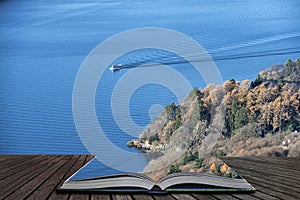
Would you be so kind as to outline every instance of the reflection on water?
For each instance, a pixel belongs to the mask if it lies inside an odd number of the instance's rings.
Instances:
[[[72,175],[71,180],[75,180],[82,179],[97,177],[106,175],[124,173],[124,172],[116,170],[112,168],[113,166],[108,167],[103,165],[97,158],[95,158],[88,163],[73,176]],[[117,165],[125,165],[132,166],[130,171],[128,172],[136,172],[134,173],[142,172],[143,167],[144,167],[152,160],[157,158],[161,156],[163,154],[159,152],[154,152],[156,153],[141,153],[136,155],[141,158],[139,158],[140,162],[136,163],[131,160],[122,160],[118,161]]]

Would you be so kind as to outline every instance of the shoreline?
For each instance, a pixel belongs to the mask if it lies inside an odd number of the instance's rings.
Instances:
[[[133,139],[129,141],[128,141],[126,145],[127,146],[130,148],[135,148],[145,153],[149,153],[160,152],[163,154],[164,154],[162,150],[169,149],[169,145],[167,144],[159,144],[157,145],[149,144],[149,142],[148,140],[144,141],[144,142],[138,139]]]

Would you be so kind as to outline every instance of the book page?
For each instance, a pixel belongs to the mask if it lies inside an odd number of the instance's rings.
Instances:
[[[182,172],[200,173],[235,179],[241,178],[235,170],[222,161],[223,156],[248,156],[283,157],[288,155],[293,156],[297,155],[299,139],[294,116],[290,116],[290,125],[282,123],[281,114],[288,112],[277,106],[284,105],[290,105],[290,109],[297,114],[297,103],[291,103],[288,99],[299,102],[299,90],[295,84],[284,79],[284,74],[288,73],[290,67],[299,68],[300,64],[299,60],[293,62],[289,60],[288,64],[273,67],[260,73],[255,81],[237,81],[233,79],[225,82],[221,85],[209,85],[202,89],[195,88],[180,102],[166,105],[139,134],[136,138],[130,139],[119,146],[135,153],[130,157],[125,157],[121,154],[114,152],[107,159],[114,163],[108,167],[100,162],[91,163],[87,174],[84,170],[72,178],[82,178],[81,174],[86,174],[86,178],[106,175],[112,173],[141,173],[148,176],[156,182],[170,174]],[[268,110],[263,106],[262,99],[271,98],[266,104],[274,112],[271,116]],[[273,77],[277,82],[268,81],[268,77]],[[285,96],[287,101],[283,102],[281,96]],[[255,109],[265,110],[260,113]],[[115,170],[121,168],[128,170]],[[281,81],[279,87],[277,81]],[[105,145],[101,147],[106,149]]]

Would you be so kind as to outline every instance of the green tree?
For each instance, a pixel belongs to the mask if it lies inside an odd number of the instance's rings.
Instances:
[[[292,65],[293,63],[293,62],[290,58],[286,61],[285,66],[286,67],[288,67]]]
[[[229,118],[228,126],[227,128],[229,132],[232,132],[235,128],[235,118],[236,114],[239,109],[238,101],[237,98],[234,98],[232,102],[231,109],[231,113],[228,114],[230,115]]]
[[[258,86],[263,83],[263,79],[259,74],[258,76],[255,80],[254,82],[251,82],[250,87],[252,89]]]
[[[244,126],[248,123],[248,119],[247,114],[248,112],[246,107],[242,107],[236,111],[234,122],[234,129],[236,129],[240,128]]]
[[[168,174],[177,173],[177,172],[181,172],[181,170],[179,168],[178,164],[174,164],[170,166]]]
[[[181,110],[180,106],[178,106],[176,111],[176,115],[174,125],[174,130],[177,130],[181,125]]]
[[[195,159],[194,169],[195,168],[201,168],[203,165],[203,158],[199,158]]]
[[[182,164],[185,165],[191,161],[193,160],[193,156],[191,152],[190,151],[186,151],[188,152],[185,152],[183,159]]]
[[[175,120],[176,116],[176,111],[177,107],[175,103],[174,102],[172,103],[171,104],[166,106],[165,109],[167,116],[169,120]]]
[[[200,120],[207,120],[208,118],[208,110],[206,106],[204,104],[203,98],[204,94],[199,90],[198,89],[194,89],[194,93],[196,94],[199,110],[199,116]]]
[[[154,141],[158,141],[158,139],[159,139],[157,134],[153,135],[149,138],[149,144],[151,145]]]

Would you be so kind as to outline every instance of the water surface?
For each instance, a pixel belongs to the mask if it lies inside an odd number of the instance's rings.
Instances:
[[[122,31],[134,28],[145,27],[162,27],[179,31],[191,37],[200,43],[215,60],[224,80],[234,78],[238,80],[247,79],[254,79],[259,71],[277,63],[283,63],[289,57],[293,59],[299,57],[300,43],[300,1],[238,1],[165,1],[161,2],[153,1],[87,1],[79,0],[70,2],[54,0],[50,1],[34,0],[30,1],[0,1],[0,80],[1,85],[0,108],[0,154],[50,154],[55,153],[66,154],[76,154],[89,153],[80,140],[74,124],[72,112],[72,91],[77,72],[84,59],[94,47],[107,38]],[[98,90],[96,98],[96,106],[99,123],[103,126],[110,140],[117,145],[126,150],[125,142],[133,137],[122,132],[114,122],[110,108],[110,94],[115,83],[126,71],[111,74],[108,70],[104,75],[102,80],[105,84]],[[149,109],[154,104],[166,105],[176,100],[175,96],[166,88],[154,84],[143,86],[133,94],[130,104],[130,108],[133,120],[139,125],[144,126],[150,122]],[[190,68],[183,64],[176,67],[189,79],[193,86],[204,87],[204,83],[198,76],[194,76]],[[135,57],[129,56],[121,58],[122,62],[140,61],[149,56],[141,53]],[[153,58],[159,59],[165,56],[155,52]],[[189,53],[193,53],[192,49],[185,47]]]

